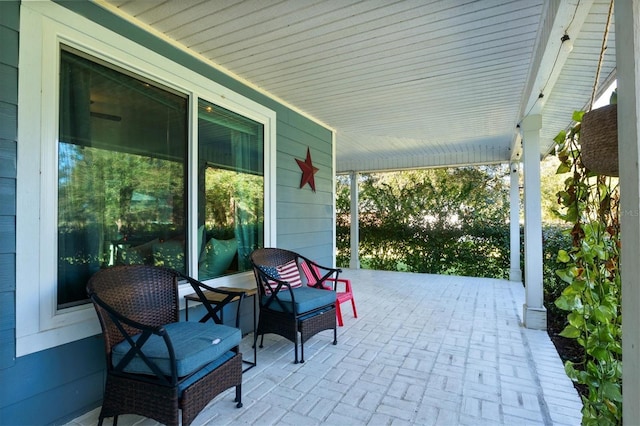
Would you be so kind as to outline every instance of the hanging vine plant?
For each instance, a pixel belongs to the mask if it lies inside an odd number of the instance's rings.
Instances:
[[[567,174],[564,190],[558,193],[558,201],[562,207],[560,216],[571,224],[572,248],[558,252],[558,260],[566,267],[555,272],[568,285],[555,302],[557,307],[570,312],[567,317],[568,323],[560,335],[567,338],[575,339],[584,349],[584,359],[580,362],[565,362],[565,371],[573,381],[587,387],[588,393],[583,396],[582,425],[622,425],[622,414],[621,281],[619,265],[620,245],[619,202],[619,187],[617,178],[592,173],[583,163],[580,152],[580,135],[583,112],[576,112],[572,118],[578,123],[567,132],[563,131],[555,139],[557,144],[556,152],[561,162],[557,174]]]

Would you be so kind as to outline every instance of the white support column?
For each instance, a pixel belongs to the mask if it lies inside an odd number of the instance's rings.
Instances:
[[[621,257],[622,303],[623,320],[622,329],[623,386],[623,417],[625,425],[633,425],[640,421],[640,335],[640,264],[637,257],[640,252],[640,147],[640,126],[638,114],[640,113],[640,50],[640,1],[616,1],[615,6],[615,39],[616,49],[618,100],[618,134],[621,195],[621,228],[622,242]]]
[[[541,203],[540,168],[540,130],[542,126],[542,115],[532,115],[524,118],[521,124],[521,129],[523,133],[524,193],[524,221],[525,288],[526,300],[524,306],[524,324],[526,328],[545,330],[547,325],[547,314],[543,302],[543,270],[542,263],[543,257],[542,244]]]
[[[519,224],[520,214],[519,167],[519,162],[512,162],[510,165],[510,276],[510,281],[522,282],[522,272],[520,266],[520,222]]]
[[[350,268],[356,269],[360,269],[359,252],[359,216],[358,211],[359,201],[358,182],[359,174],[353,171],[350,175],[351,186],[350,187],[350,202],[351,200],[350,209],[351,214],[350,229]]]

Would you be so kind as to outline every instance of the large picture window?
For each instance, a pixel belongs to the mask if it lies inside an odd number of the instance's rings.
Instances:
[[[169,267],[185,272],[185,163],[187,147],[187,98],[64,50],[61,53],[58,164],[58,309],[86,301],[85,284],[91,275],[101,268],[118,264],[152,264]]]
[[[263,125],[201,99],[198,105],[198,141],[199,163],[198,171],[199,217],[199,250],[198,275],[201,280],[213,278],[226,274],[249,270],[251,266],[249,259],[250,252],[264,245],[264,180]]]
[[[188,135],[188,97],[102,64],[96,60],[65,49],[61,51],[58,157],[58,274],[57,307],[61,309],[86,302],[85,282],[100,268],[123,264],[150,264],[187,272],[186,182]],[[250,270],[249,253],[264,245],[264,125],[200,98],[198,102],[198,183],[197,274],[201,281]]]
[[[23,2],[21,6],[16,208],[16,356],[21,356],[97,334],[101,331],[93,308],[86,300],[85,283],[96,270],[114,265],[149,264],[177,269],[214,285],[249,286],[256,285],[247,265],[247,256],[253,248],[275,244],[275,112],[189,68],[202,62],[179,55],[172,60],[51,2]],[[179,297],[193,292],[189,285],[180,283]]]

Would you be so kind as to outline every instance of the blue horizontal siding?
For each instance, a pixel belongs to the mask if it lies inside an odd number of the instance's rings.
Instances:
[[[313,219],[326,219],[331,217],[332,211],[331,206],[312,206],[299,202],[278,202],[278,209],[283,213],[278,217],[281,219],[296,219],[300,218]]]
[[[0,330],[0,377],[3,371],[12,371],[9,368],[14,366],[15,360],[15,328],[11,328],[6,330]],[[0,402],[0,424],[10,424],[2,421],[2,414],[4,403],[1,399]],[[8,382],[2,382],[8,386],[13,384],[11,377],[7,377]]]
[[[18,69],[18,55],[19,1],[5,1],[0,3],[0,203],[0,272],[0,343],[0,389],[12,389],[15,383],[19,384],[19,377],[14,377],[15,368],[15,291],[16,287],[15,240],[16,172],[17,156],[16,143],[17,139]],[[6,399],[0,395],[0,424],[12,424],[5,421],[4,410]]]
[[[15,262],[15,253],[5,253],[0,255],[0,285],[0,370],[13,366],[15,361]],[[0,408],[2,403],[0,401]],[[0,424],[3,424],[0,420]]]
[[[15,216],[16,210],[16,183],[15,179],[7,178],[0,178],[0,215],[6,215]]]
[[[0,383],[7,384],[0,387],[0,424],[46,424],[61,423],[100,405],[104,383],[104,349],[102,340],[96,336],[51,349],[17,358],[14,366],[6,370],[0,370]]]
[[[3,413],[9,421],[4,424],[0,413],[0,424],[7,425],[55,425],[64,424],[101,405],[104,382],[102,373],[96,373],[77,382],[62,385],[55,390],[33,395],[29,399],[23,400],[19,403],[6,408]],[[94,401],[85,405],[81,403],[85,401]],[[19,423],[13,423],[14,419],[19,419]],[[67,395],[63,399],[61,395]]]
[[[15,315],[14,296],[14,292],[2,292],[0,295],[0,306],[3,306],[3,308],[0,312],[0,330],[9,330],[15,327]]]
[[[0,2],[0,26],[17,32],[19,28],[19,6],[20,2],[11,0],[4,0]],[[7,47],[8,49],[12,49],[12,47]],[[3,43],[3,50],[5,47]]]
[[[15,253],[16,241],[16,235],[15,216],[0,216],[0,254],[5,253]]]
[[[13,141],[17,140],[17,104],[12,104],[0,101],[0,139],[8,140]]]
[[[13,84],[13,82],[17,81],[17,75],[18,71],[15,65],[8,65],[4,63],[0,63],[0,101],[11,104],[17,105],[18,101],[18,90],[17,85]]]
[[[18,32],[14,29],[8,28],[4,26],[0,25],[0,39],[3,43],[0,52],[0,64],[12,66],[17,68],[18,50]],[[0,13],[2,13],[2,8],[0,5]]]
[[[17,145],[15,140],[8,140],[0,139],[0,178],[15,178],[17,171]]]
[[[15,290],[15,253],[5,253],[0,255],[0,271],[3,271],[0,274],[0,292],[13,291]]]

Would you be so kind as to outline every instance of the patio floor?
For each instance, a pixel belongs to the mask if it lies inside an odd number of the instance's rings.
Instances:
[[[276,335],[265,335],[265,347],[258,350],[258,366],[245,373],[243,384],[243,408],[235,409],[233,389],[218,396],[195,420],[194,425],[403,425],[580,425],[582,405],[546,332],[525,329],[521,325],[524,290],[521,284],[502,280],[362,270],[345,270],[343,275],[352,280],[359,318],[353,318],[350,306],[343,304],[344,327],[338,328],[338,346],[331,345],[333,333],[327,330],[311,338],[305,346],[305,364],[293,364],[293,345]],[[154,421],[131,415],[119,417],[119,425],[155,425]],[[98,408],[68,424],[85,426],[97,424]],[[243,342],[245,355],[252,357],[250,334]]]

